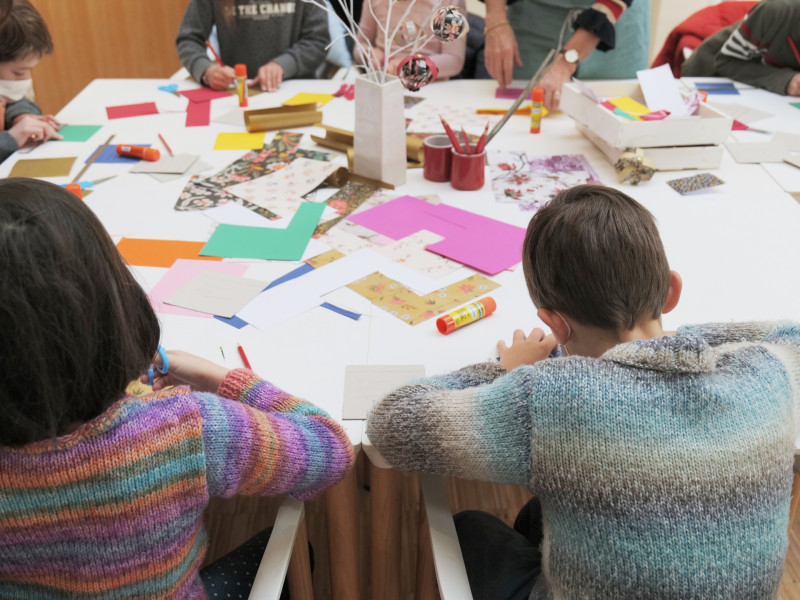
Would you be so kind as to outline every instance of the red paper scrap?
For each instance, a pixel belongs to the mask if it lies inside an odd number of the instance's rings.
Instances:
[[[189,101],[187,108],[186,122],[185,123],[186,127],[199,126],[207,126],[210,122],[210,101],[199,102]]]
[[[218,98],[231,96],[231,92],[214,90],[210,88],[203,87],[195,89],[179,91],[178,93],[186,97],[192,102],[206,102]]]
[[[112,106],[106,107],[107,115],[109,119],[123,118],[148,115],[159,113],[155,102],[148,102],[146,103],[142,103],[126,105]]]

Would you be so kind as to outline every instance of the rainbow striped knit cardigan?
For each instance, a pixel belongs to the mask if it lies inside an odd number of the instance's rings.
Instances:
[[[577,599],[701,599],[750,600],[776,598],[786,550],[794,451],[800,423],[800,325],[792,323],[684,326],[677,335],[617,345],[598,358],[570,357],[550,359],[507,372],[496,363],[476,365],[446,375],[427,378],[393,392],[371,411],[366,429],[372,443],[395,468],[524,485],[541,499],[544,523],[543,570],[530,598]]]
[[[67,436],[14,448],[0,447],[0,598],[66,598],[96,599],[119,598],[205,598],[197,572],[204,556],[206,539],[201,517],[210,496],[286,494],[307,499],[341,479],[354,463],[353,447],[342,428],[320,409],[259,379],[250,370],[232,370],[222,382],[218,395],[192,392],[184,386],[141,397],[126,396],[97,418]]]

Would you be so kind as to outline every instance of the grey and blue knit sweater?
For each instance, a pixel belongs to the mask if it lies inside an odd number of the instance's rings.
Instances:
[[[788,542],[787,533],[795,442],[800,422],[800,324],[786,322],[688,326],[680,329],[678,335],[617,345],[599,358],[569,357],[550,359],[507,372],[496,362],[474,365],[446,375],[422,379],[387,396],[370,413],[367,429],[370,440],[397,469],[524,485],[541,499],[544,520],[543,573],[530,598],[577,599],[776,599]]]

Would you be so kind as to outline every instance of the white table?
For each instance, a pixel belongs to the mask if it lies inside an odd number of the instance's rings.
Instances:
[[[529,135],[527,117],[513,116],[489,147],[528,151],[528,156],[584,153],[605,184],[619,188],[643,203],[656,217],[671,266],[683,275],[684,291],[679,307],[662,318],[666,330],[691,322],[789,318],[800,320],[800,268],[800,205],[759,165],[738,165],[726,151],[721,169],[714,171],[726,184],[709,193],[681,197],[664,182],[693,172],[657,172],[651,181],[637,186],[619,185],[613,169],[598,149],[578,133],[569,117],[559,113],[544,118],[541,135]],[[521,267],[492,277],[502,286],[491,293],[499,305],[496,314],[446,337],[438,333],[433,319],[411,328],[348,289],[338,290],[325,299],[365,315],[357,322],[319,307],[263,332],[251,326],[238,330],[217,320],[160,314],[164,347],[188,350],[229,367],[242,366],[235,349],[240,341],[256,371],[280,386],[314,402],[340,419],[346,364],[423,364],[430,375],[494,357],[497,339],[509,340],[514,329],[528,330],[541,325],[529,300]],[[57,115],[68,124],[101,124],[105,127],[86,143],[46,143],[28,154],[12,156],[0,166],[0,176],[6,176],[17,158],[78,156],[71,175],[76,175],[86,158],[114,132],[114,143],[149,143],[160,148],[157,134],[161,132],[175,153],[194,152],[213,166],[205,174],[213,173],[245,154],[243,150],[213,151],[216,133],[238,129],[212,120],[208,127],[184,127],[186,100],[156,89],[167,80],[94,80]],[[197,211],[177,212],[172,209],[187,177],[163,184],[147,175],[128,173],[129,165],[94,164],[81,179],[119,176],[96,186],[86,202],[98,214],[116,241],[120,236],[206,241],[215,224]],[[335,597],[349,598],[358,588],[354,475],[328,493],[333,548],[331,572],[340,578],[332,584]],[[476,192],[456,192],[449,184],[424,181],[421,169],[413,169],[397,195],[438,194],[445,203],[524,227],[532,214],[493,200],[489,175],[484,188]],[[495,83],[489,80],[461,80],[430,85],[420,92],[428,102],[454,106],[507,107],[511,101],[494,99]],[[800,132],[800,111],[788,105],[789,99],[751,88],[738,96],[719,96],[720,101],[746,103],[776,115],[757,124],[758,128]],[[251,97],[251,108],[275,106],[301,91],[336,92],[341,81],[285,81],[278,92]],[[338,97],[323,107],[324,123],[352,131],[354,103]],[[108,121],[105,106],[156,101],[161,114]],[[373,588],[376,576],[387,582],[386,597],[392,597],[398,574],[391,549],[373,557]],[[295,268],[299,263],[261,261],[246,276],[273,279]],[[391,539],[400,522],[373,521],[373,541]],[[162,276],[166,269],[135,267],[134,271],[147,290]],[[212,101],[212,119],[236,108],[236,96]],[[343,422],[356,449],[362,444],[363,422]],[[445,285],[474,273],[463,267],[443,280]],[[380,478],[392,477],[387,473],[374,472],[373,495],[379,499]],[[746,132],[734,134],[744,141],[763,141],[764,135]],[[313,148],[315,144],[305,137],[300,147]],[[72,178],[52,179],[61,185]],[[323,135],[319,127],[306,130]],[[181,82],[181,90],[194,85]],[[343,154],[335,159],[345,165]]]

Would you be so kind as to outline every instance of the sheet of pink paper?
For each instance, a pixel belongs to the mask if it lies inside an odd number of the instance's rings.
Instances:
[[[363,212],[349,215],[348,220],[396,240],[401,239],[420,230],[427,230],[442,236],[444,240],[427,246],[427,250],[431,251],[491,275],[512,267],[521,261],[521,249],[526,230],[444,204],[433,205],[412,196],[403,196]]]
[[[504,89],[497,88],[495,95],[495,98],[508,99],[517,99],[522,92],[524,88],[517,88],[509,87]]]
[[[158,110],[156,104],[153,102],[149,102],[145,103],[113,106],[106,107],[107,115],[109,119],[123,118],[148,115],[153,114],[158,114]]]
[[[204,87],[196,89],[180,91],[178,93],[186,97],[192,102],[207,102],[214,99],[224,97],[228,97],[232,95],[230,92],[215,90]]]
[[[189,101],[187,108],[185,127],[200,126],[207,126],[210,122],[210,101],[199,102]]]
[[[153,309],[158,313],[209,318],[213,315],[167,304],[163,301],[186,284],[204,270],[208,270],[242,277],[248,268],[247,263],[205,261],[201,260],[177,259],[167,272],[152,289],[148,296]]]

